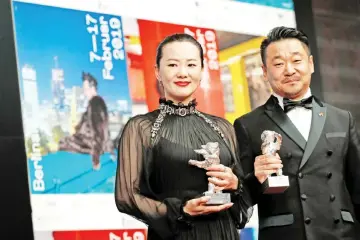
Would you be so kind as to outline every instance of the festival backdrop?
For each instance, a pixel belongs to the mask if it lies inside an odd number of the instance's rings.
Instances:
[[[264,37],[258,34],[225,31],[204,25],[200,26],[164,20],[160,21],[122,14],[96,7],[88,8],[78,5],[72,8],[70,3],[52,6],[44,0],[41,4],[18,0],[13,2],[13,7],[19,79],[26,150],[35,235],[37,240],[64,239],[74,240],[107,239],[146,239],[146,225],[124,214],[118,212],[114,203],[114,194],[117,150],[117,146],[123,127],[130,117],[156,109],[161,92],[154,74],[156,47],[163,38],[174,33],[187,33],[195,37],[202,45],[205,55],[205,69],[200,86],[195,95],[201,111],[225,118],[231,122],[265,102],[271,93],[269,85],[263,80],[259,47]],[[283,0],[282,4],[259,0],[241,2],[269,6],[269,11],[292,11],[292,1]],[[255,210],[253,218],[246,228],[240,232],[242,239],[257,239],[257,218]]]

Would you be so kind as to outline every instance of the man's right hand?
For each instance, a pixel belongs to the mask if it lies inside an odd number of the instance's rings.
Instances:
[[[277,156],[265,155],[260,155],[255,158],[254,167],[254,173],[256,177],[261,184],[272,174],[277,172],[277,171],[283,167],[282,162],[278,154],[275,155]]]
[[[229,208],[233,205],[233,203],[229,203],[221,205],[209,206],[205,204],[210,200],[210,196],[202,196],[204,197],[197,198],[187,201],[183,209],[184,212],[192,216],[200,215],[204,215],[212,213],[219,212],[225,210]]]

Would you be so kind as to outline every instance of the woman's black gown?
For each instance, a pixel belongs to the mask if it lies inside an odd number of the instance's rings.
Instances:
[[[160,109],[149,113],[131,118],[125,126],[120,140],[115,192],[116,203],[119,211],[130,215],[148,224],[148,240],[156,239],[221,240],[239,240],[238,229],[243,227],[249,219],[251,210],[249,199],[246,188],[241,184],[243,176],[237,156],[236,138],[232,125],[224,119],[202,113],[195,109],[196,104],[195,100],[186,105],[174,105],[173,102],[160,99]],[[184,214],[181,210],[185,201],[199,196],[208,189],[208,180],[205,170],[188,164],[189,159],[203,160],[202,156],[194,152],[194,150],[209,142],[218,142],[220,147],[220,154],[221,164],[232,167],[233,171],[239,178],[239,188],[231,193],[233,205],[230,209],[217,213],[193,217]]]

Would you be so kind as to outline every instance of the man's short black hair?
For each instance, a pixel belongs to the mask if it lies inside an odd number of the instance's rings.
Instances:
[[[92,74],[84,72],[82,72],[82,81],[85,82],[83,81],[88,81],[90,86],[95,87],[96,90],[98,86],[98,81],[96,79]]]
[[[283,26],[279,26],[281,27],[276,27],[271,30],[267,36],[262,42],[260,48],[262,61],[265,66],[266,64],[266,49],[271,43],[285,39],[292,39],[290,38],[296,39],[300,41],[307,46],[309,54],[310,54],[310,46],[307,35],[303,32],[294,28],[285,27]]]

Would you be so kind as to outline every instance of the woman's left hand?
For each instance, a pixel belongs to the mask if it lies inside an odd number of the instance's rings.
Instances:
[[[206,167],[207,173],[206,173],[209,177],[209,182],[214,184],[216,190],[236,190],[238,187],[238,180],[237,176],[233,173],[232,169],[221,164],[216,164],[218,165],[213,165],[207,168]]]

